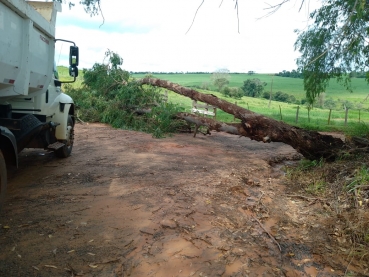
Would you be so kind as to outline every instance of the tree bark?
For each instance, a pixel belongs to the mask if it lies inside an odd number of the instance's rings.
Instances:
[[[339,155],[345,146],[345,144],[341,139],[326,135],[321,134],[315,131],[308,131],[267,117],[253,112],[221,99],[211,94],[204,94],[192,89],[186,88],[174,83],[164,80],[152,78],[145,78],[139,81],[142,84],[147,84],[168,89],[179,94],[195,100],[207,103],[235,116],[242,121],[240,124],[230,124],[224,123],[208,118],[200,117],[186,113],[179,114],[179,116],[187,121],[198,125],[201,124],[207,126],[211,130],[221,131],[244,136],[256,141],[269,142],[282,142],[290,145],[306,158],[313,160],[323,158],[330,160],[334,160]]]

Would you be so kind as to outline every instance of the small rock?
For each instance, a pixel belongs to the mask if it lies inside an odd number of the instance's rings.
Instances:
[[[163,228],[166,228],[175,229],[177,226],[176,222],[173,220],[172,220],[165,219],[160,222],[160,223]]]
[[[142,233],[150,235],[154,235],[155,234],[155,230],[154,229],[146,228],[141,228],[140,231]]]
[[[245,255],[245,254],[244,250],[243,250],[239,248],[236,248],[232,250],[232,254],[237,256],[241,256]]]
[[[232,248],[229,247],[231,246],[225,245],[218,247],[218,250],[227,251],[228,251]]]

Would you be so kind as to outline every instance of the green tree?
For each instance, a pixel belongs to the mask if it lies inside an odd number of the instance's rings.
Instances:
[[[353,109],[355,107],[354,103],[351,102],[347,100],[343,100],[345,101],[342,101],[342,105],[344,109]]]
[[[268,91],[263,91],[262,95],[260,96],[265,99],[270,99],[270,92]],[[272,101],[274,99],[272,96]]]
[[[324,108],[325,104],[325,98],[326,94],[323,92],[321,93],[320,93],[317,99],[317,101],[318,107],[323,108]]]
[[[241,99],[243,95],[244,95],[242,90],[238,87],[229,87],[227,86],[223,88],[221,92],[224,96],[233,98],[237,99]]]
[[[92,91],[97,92],[111,98],[115,98],[115,91],[121,88],[126,85],[129,79],[129,72],[121,69],[120,67],[123,63],[123,59],[116,53],[108,49],[105,53],[105,59],[107,59],[109,63],[103,64],[95,63],[91,70],[84,69],[83,74],[84,81],[84,85],[89,87]]]
[[[230,71],[228,69],[222,68],[224,69],[219,69],[212,73],[211,78],[213,85],[217,87],[219,92],[221,91],[223,87],[229,84],[230,75]]]
[[[369,79],[368,70],[369,62],[368,58],[369,50],[369,45],[367,42],[369,31],[369,2],[364,0],[325,0],[320,8],[310,14],[310,18],[313,22],[305,31],[297,31],[299,36],[295,44],[295,49],[301,52],[301,56],[297,61],[299,68],[303,73],[307,99],[312,103],[318,94],[324,91],[327,86],[330,79],[336,78],[344,84],[351,91],[350,77],[350,72],[365,70],[367,82]]]
[[[244,92],[246,97],[247,96],[252,97],[257,97],[261,95],[264,89],[264,87],[268,84],[265,82],[261,82],[260,79],[256,78],[252,79],[250,79],[246,80],[241,88]]]
[[[288,102],[289,96],[288,94],[280,91],[277,91],[274,96],[274,99],[277,101],[284,102]]]
[[[330,98],[326,100],[324,104],[324,106],[328,109],[332,110],[336,109],[337,105],[336,101],[335,101],[331,98]]]

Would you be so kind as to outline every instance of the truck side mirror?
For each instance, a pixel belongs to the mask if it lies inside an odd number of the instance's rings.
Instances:
[[[78,77],[78,70],[77,66],[75,66],[71,65],[69,68],[69,74],[70,76],[75,78]]]
[[[70,46],[69,63],[71,67],[75,67],[79,65],[79,50],[77,46]]]

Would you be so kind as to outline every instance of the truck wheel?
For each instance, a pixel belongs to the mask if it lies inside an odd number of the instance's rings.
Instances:
[[[4,203],[6,190],[7,184],[7,173],[5,161],[4,157],[0,149],[0,208],[3,203]]]
[[[60,158],[64,158],[69,157],[72,151],[74,140],[74,123],[71,115],[68,116],[67,129],[67,136],[68,138],[63,147],[55,151],[56,156]]]

